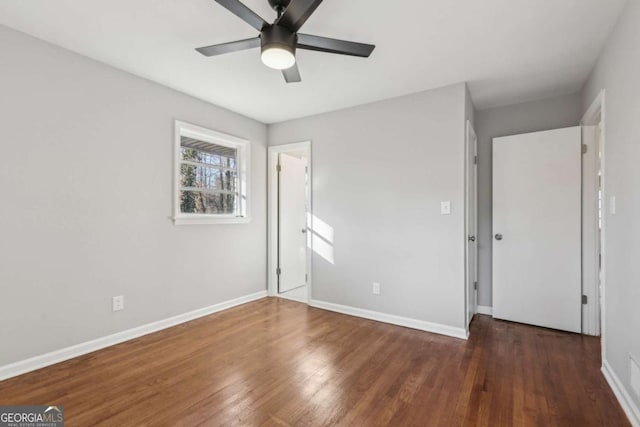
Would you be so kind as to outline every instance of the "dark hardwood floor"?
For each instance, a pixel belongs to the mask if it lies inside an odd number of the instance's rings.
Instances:
[[[598,339],[494,320],[482,315],[473,320],[471,340],[465,341],[309,308],[303,304],[271,298],[250,303],[0,383],[0,404],[64,404],[67,426],[232,426],[318,426],[341,425],[368,426],[382,425],[399,426],[628,426],[627,420],[600,372],[600,347]]]

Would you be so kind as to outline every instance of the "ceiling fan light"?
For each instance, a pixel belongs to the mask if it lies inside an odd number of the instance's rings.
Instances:
[[[274,69],[281,70],[289,69],[295,65],[296,60],[295,53],[297,42],[297,35],[286,28],[278,25],[272,25],[263,29],[260,36],[261,42],[261,58],[263,63],[267,66]]]
[[[265,46],[262,50],[261,58],[263,63],[268,67],[278,70],[282,70],[290,68],[296,63],[295,55],[289,50],[281,46],[275,46],[271,47]]]

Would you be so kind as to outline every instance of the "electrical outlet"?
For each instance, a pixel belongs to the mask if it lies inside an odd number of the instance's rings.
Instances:
[[[380,295],[380,283],[374,282],[372,287],[372,291],[374,295]]]
[[[630,356],[630,382],[631,388],[635,393],[638,398],[640,398],[640,365],[636,361],[633,356]]]
[[[114,312],[124,310],[124,297],[122,296],[116,296],[112,298],[112,309]]]

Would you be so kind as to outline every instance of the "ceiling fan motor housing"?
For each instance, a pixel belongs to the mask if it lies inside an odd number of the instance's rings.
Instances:
[[[286,28],[276,25],[272,25],[263,29],[260,36],[261,42],[261,48],[262,52],[268,49],[278,48],[286,50],[295,56],[295,52],[297,43],[297,35]]]

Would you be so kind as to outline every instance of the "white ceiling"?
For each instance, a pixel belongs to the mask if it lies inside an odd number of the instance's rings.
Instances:
[[[414,0],[392,1],[370,0],[325,0],[301,30],[306,33],[376,44],[377,48],[369,60],[300,50],[297,55],[303,83],[286,85],[281,74],[262,65],[258,49],[207,59],[193,50],[197,47],[256,36],[254,29],[211,0],[0,0],[0,23],[135,74],[267,123],[310,115],[461,82],[468,80],[475,105],[479,109],[578,91],[585,80],[627,0]],[[275,15],[265,0],[243,0],[246,4],[270,22]]]

